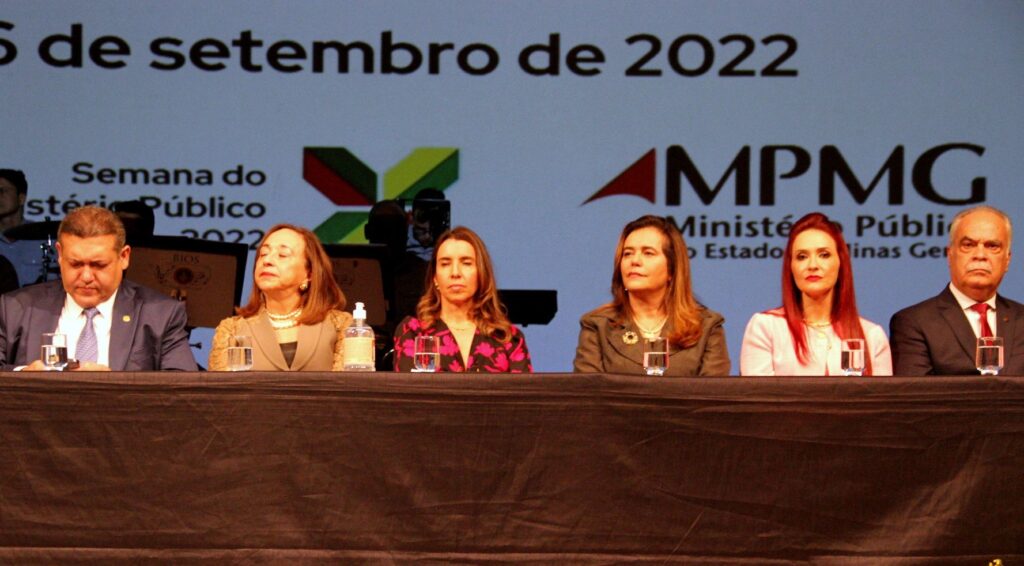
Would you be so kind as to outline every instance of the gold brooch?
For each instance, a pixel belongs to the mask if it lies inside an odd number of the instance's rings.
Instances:
[[[131,317],[129,315],[125,315],[122,317],[122,321],[126,323],[131,321]]]
[[[632,331],[628,331],[623,334],[622,339],[624,343],[630,345],[638,343],[638,335]]]

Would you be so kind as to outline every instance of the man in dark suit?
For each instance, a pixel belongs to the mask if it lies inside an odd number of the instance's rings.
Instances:
[[[965,375],[978,374],[975,363],[976,342],[979,336],[1001,336],[1004,341],[1004,365],[1001,374],[1024,375],[1024,305],[998,295],[997,290],[1010,265],[1012,228],[1010,219],[1001,210],[981,205],[959,213],[950,225],[950,241],[947,251],[951,283],[937,296],[897,312],[890,321],[890,336],[895,376],[939,375]]]
[[[129,265],[130,247],[125,244],[125,230],[117,216],[105,208],[86,206],[71,211],[60,224],[56,247],[62,280],[31,286],[0,296],[0,369],[45,370],[40,358],[42,333],[58,332],[67,336],[68,356],[79,360],[81,370],[94,371],[197,370],[185,327],[187,315],[183,304],[157,292],[123,279],[123,272]]]

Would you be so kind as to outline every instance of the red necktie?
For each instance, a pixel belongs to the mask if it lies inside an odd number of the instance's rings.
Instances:
[[[989,308],[989,305],[985,303],[978,303],[971,306],[971,309],[979,313],[980,317],[980,337],[991,337],[993,334],[989,325],[987,317],[987,312]]]

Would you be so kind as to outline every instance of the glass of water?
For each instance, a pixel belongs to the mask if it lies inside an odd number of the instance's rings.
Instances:
[[[862,376],[865,370],[865,343],[863,339],[843,339],[841,346],[841,368],[845,376]]]
[[[645,339],[643,342],[643,365],[646,375],[651,376],[662,376],[668,368],[669,362],[669,352],[667,339],[663,337],[658,337],[651,339]]]
[[[67,336],[60,333],[42,333],[41,352],[41,359],[47,371],[56,371],[63,370],[68,363],[67,342]]]
[[[439,344],[436,336],[420,335],[415,338],[414,355],[414,372],[436,372],[439,364]]]
[[[1003,338],[996,336],[989,336],[977,338],[976,355],[976,366],[979,372],[983,375],[998,375],[1004,364],[1004,357]]]
[[[248,371],[252,369],[253,363],[253,359],[252,340],[250,336],[240,335],[230,337],[227,352],[227,365],[229,371]]]

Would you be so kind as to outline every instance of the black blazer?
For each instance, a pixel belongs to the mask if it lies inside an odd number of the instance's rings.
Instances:
[[[113,371],[179,370],[194,371],[198,369],[189,345],[186,328],[187,318],[184,304],[158,292],[123,279],[114,302],[110,342],[109,365]],[[8,371],[17,366],[27,365],[40,357],[41,334],[55,331],[65,301],[66,293],[59,280],[25,287],[0,296],[0,369]]]
[[[893,357],[894,376],[948,375],[978,375],[975,363],[976,336],[963,310],[948,287],[937,296],[897,312],[890,320],[890,341]],[[997,295],[996,302],[996,327],[993,332],[1004,339],[1004,368],[1000,373],[1004,375],[1024,375],[1024,305]]]

